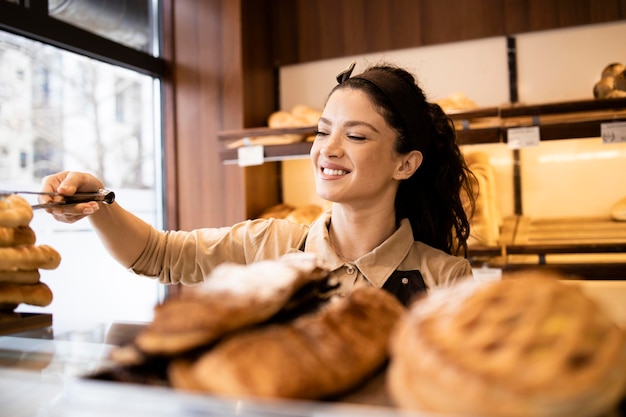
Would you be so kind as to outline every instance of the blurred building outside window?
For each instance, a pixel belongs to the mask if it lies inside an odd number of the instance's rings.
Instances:
[[[96,60],[14,34],[0,30],[0,189],[38,191],[43,176],[63,170],[74,170],[90,172],[102,179],[107,187],[115,192],[118,200],[122,205],[158,228],[163,228],[160,113],[160,79],[148,75]],[[19,306],[17,311],[32,312],[50,312],[55,316],[65,316],[86,320],[147,321],[151,319],[153,307],[163,296],[164,288],[154,280],[133,274],[115,262],[104,249],[86,219],[70,225],[57,222],[43,210],[35,211],[31,226],[37,236],[37,244],[49,244],[62,255],[61,267],[51,271],[41,270],[41,278],[53,291],[54,299],[50,307]],[[109,2],[49,0],[49,8],[83,10],[90,5],[101,15],[106,15],[100,8],[108,4],[144,5],[143,12],[154,6],[150,0]],[[153,40],[143,28],[138,36],[125,38],[137,48],[149,51]],[[111,30],[115,39],[137,22],[132,22],[123,30]],[[34,203],[36,197],[26,197]]]

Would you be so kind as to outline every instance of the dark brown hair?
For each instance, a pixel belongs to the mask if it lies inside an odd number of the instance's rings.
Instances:
[[[395,200],[396,221],[406,217],[410,221],[415,239],[451,254],[467,256],[467,243],[470,233],[470,221],[461,197],[463,190],[469,198],[470,212],[474,207],[474,198],[469,179],[472,175],[457,144],[454,126],[452,122],[438,105],[428,102],[423,91],[417,84],[413,75],[402,68],[385,64],[374,66],[351,78],[346,77],[332,90],[347,88],[358,89],[367,94],[390,126],[398,133],[394,149],[401,155],[417,149],[423,154],[423,162],[417,171],[409,178],[401,182]]]

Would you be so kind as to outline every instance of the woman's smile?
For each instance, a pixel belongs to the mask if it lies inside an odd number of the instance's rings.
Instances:
[[[402,158],[394,152],[393,146],[396,134],[387,124],[385,120],[363,92],[349,89],[337,91],[330,96],[318,125],[318,132],[311,150],[311,157],[315,167],[316,186],[319,196],[334,202],[372,199],[380,202],[386,198],[393,198],[396,189],[388,186],[393,182],[393,173]]]
[[[327,163],[323,163],[320,168],[322,176],[329,179],[335,179],[338,177],[342,177],[350,173],[350,170],[344,167],[335,164]]]

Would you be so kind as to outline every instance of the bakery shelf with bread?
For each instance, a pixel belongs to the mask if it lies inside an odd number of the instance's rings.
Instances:
[[[601,137],[601,124],[622,121],[626,121],[626,98],[613,98],[611,99],[596,99],[529,105],[502,107],[500,113],[503,129],[525,126],[539,126],[541,140],[548,140]]]
[[[264,145],[264,162],[293,158],[306,157],[310,149],[321,112],[303,104],[299,104],[288,110],[279,110],[270,114],[267,120],[267,127],[263,127],[240,130],[225,131],[218,133],[218,139],[226,144],[221,152],[221,158],[224,163],[237,162],[237,149],[243,146],[254,145]]]
[[[616,279],[623,280],[626,269],[626,222],[613,220],[607,217],[595,217],[548,219],[532,218],[525,216],[514,216],[504,219],[501,236],[501,253],[491,258],[488,264],[510,270],[533,268],[557,269],[565,273],[589,279]]]
[[[501,185],[507,181],[512,184],[520,178],[519,187],[523,188],[520,171],[527,169],[507,144],[508,129],[520,127],[537,126],[540,133],[540,140],[548,146],[579,146],[576,141],[595,142],[601,137],[603,124],[626,121],[626,98],[600,98],[533,104],[504,105],[493,107],[450,108],[446,110],[457,131],[457,140],[468,157],[468,163],[476,176],[476,186],[480,191],[472,224],[473,233],[469,243],[469,255],[477,267],[483,264],[512,268],[550,264],[558,259],[560,267],[569,272],[579,267],[585,277],[623,277],[626,265],[621,259],[626,235],[610,242],[600,235],[595,240],[591,238],[582,243],[565,240],[547,243],[543,242],[520,241],[523,229],[517,230],[519,217],[529,217],[521,211],[513,210],[517,205],[524,207],[527,188],[515,191],[514,185]],[[255,187],[247,192],[247,218],[263,217],[286,202],[306,203],[305,193],[292,191],[295,176],[307,174],[303,162],[308,159],[312,143],[308,140],[299,138],[297,142],[264,146],[265,165],[254,169],[272,170],[269,176],[265,171],[260,175],[252,174],[256,185],[261,177],[272,183],[273,189],[260,191]],[[263,127],[219,132],[220,141],[231,142],[246,137],[269,137],[285,134],[298,134],[302,138],[315,131],[315,125],[283,127]],[[510,160],[510,168],[499,167],[495,174],[488,163],[490,155],[479,155],[484,151],[490,153],[495,149],[500,161],[504,159]],[[237,163],[237,148],[225,148],[220,155],[224,163]],[[596,269],[568,262],[567,258],[588,258],[591,265],[599,265]],[[545,177],[538,186],[550,189],[550,177]],[[570,223],[571,227],[595,221],[589,218]],[[615,226],[615,221],[607,218],[609,228]],[[589,252],[590,248],[598,249],[592,258]],[[280,213],[275,212],[269,217],[277,217]],[[577,232],[571,229],[571,237]],[[496,191],[505,191],[496,196]],[[312,196],[309,201],[318,201]],[[494,189],[495,181],[500,183]],[[619,214],[619,208],[612,210]],[[496,202],[503,204],[501,209]]]
[[[16,195],[1,195],[0,200],[0,334],[48,324],[49,320],[36,320],[31,315],[14,312],[20,304],[44,307],[52,302],[53,295],[49,286],[41,280],[40,270],[50,270],[55,269],[59,266],[61,258],[58,252],[49,245],[37,245],[35,233],[29,225],[33,217],[33,212],[29,203],[21,197]]]
[[[466,145],[492,143],[506,143],[507,129],[515,127],[532,126],[539,126],[541,140],[549,140],[597,137],[601,136],[601,124],[626,120],[626,98],[611,98],[532,104],[505,105],[499,107],[477,108],[461,111],[448,111],[457,131],[457,140],[460,145]],[[263,144],[266,161],[277,161],[295,158],[306,158],[311,147],[310,140],[304,140],[315,132],[317,122],[306,125],[279,127],[260,127],[218,132],[218,139],[228,144],[219,154],[224,163],[237,163],[237,148],[246,144]]]

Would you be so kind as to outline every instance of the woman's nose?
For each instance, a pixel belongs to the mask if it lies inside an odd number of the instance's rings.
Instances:
[[[321,154],[326,157],[337,157],[341,156],[343,151],[342,149],[340,136],[336,134],[330,134],[324,141],[320,149]]]

